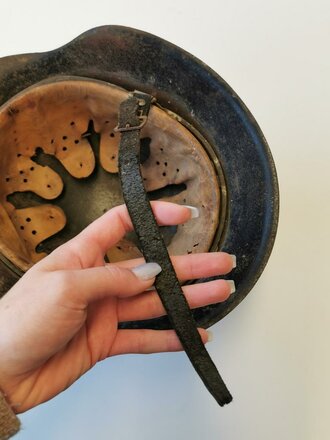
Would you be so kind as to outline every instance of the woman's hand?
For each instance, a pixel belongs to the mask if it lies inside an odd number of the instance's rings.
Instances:
[[[118,322],[154,318],[165,313],[157,294],[150,289],[160,268],[155,263],[145,264],[142,259],[127,261],[115,264],[105,264],[104,257],[107,250],[118,242],[132,227],[126,207],[121,205],[111,210],[94,222],[73,239],[60,247],[29,270],[0,301],[0,386],[16,413],[23,412],[53,397],[68,387],[83,374],[99,361],[114,355],[128,353],[148,353],[181,350],[181,346],[173,330],[118,330]],[[182,281],[228,273],[233,267],[233,258],[224,252],[181,256],[172,258],[178,278]],[[231,284],[223,280],[187,286],[183,289],[189,303],[192,308],[222,301],[230,296]],[[191,216],[189,208],[165,202],[152,202],[153,210],[159,225],[173,225],[187,222]],[[207,343],[208,335],[206,330],[200,329],[203,341]]]

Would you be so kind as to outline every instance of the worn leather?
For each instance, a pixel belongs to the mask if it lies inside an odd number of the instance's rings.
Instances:
[[[140,169],[139,151],[140,147],[140,131],[141,115],[145,118],[150,106],[151,98],[144,94],[135,93],[121,104],[119,115],[119,130],[122,134],[119,150],[119,170],[124,198],[136,233],[140,242],[142,252],[147,262],[157,262],[162,268],[162,272],[156,277],[155,286],[173,327],[177,334],[192,364],[207,388],[221,406],[230,402],[232,398],[217,369],[203,343],[192,314],[174,270],[164,241],[161,235],[155,219],[144,187]]]

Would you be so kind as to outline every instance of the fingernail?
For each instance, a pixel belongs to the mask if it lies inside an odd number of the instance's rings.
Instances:
[[[232,257],[233,264],[233,268],[236,268],[237,264],[237,260],[236,255],[232,254],[230,254],[231,259]]]
[[[212,342],[214,338],[213,332],[209,330],[207,330],[207,335],[208,337],[207,342]]]
[[[162,268],[156,263],[145,263],[130,270],[139,278],[139,279],[145,281],[153,278],[161,272]]]
[[[236,290],[235,282],[232,280],[226,280],[230,287],[230,294],[234,293]]]
[[[187,208],[191,211],[191,219],[196,218],[200,217],[199,216],[199,209],[196,207],[191,206],[187,205],[182,205]]]

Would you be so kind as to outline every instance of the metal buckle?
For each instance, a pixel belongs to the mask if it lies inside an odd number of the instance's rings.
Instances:
[[[130,126],[127,124],[129,126],[123,127],[119,127],[118,125],[112,130],[115,132],[127,132],[132,131],[139,130],[143,128],[147,121],[147,116],[143,115],[139,116],[139,118],[141,122],[139,125],[135,126]]]

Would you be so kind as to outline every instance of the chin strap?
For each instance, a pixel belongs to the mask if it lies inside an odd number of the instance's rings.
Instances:
[[[119,171],[124,199],[126,204],[146,262],[157,262],[162,268],[162,272],[156,277],[155,286],[169,319],[181,342],[192,364],[207,388],[221,406],[230,402],[232,397],[204,345],[202,341],[192,314],[184,295],[168,254],[167,249],[155,219],[145,190],[140,172],[140,130],[146,123],[151,103],[155,100],[149,95],[137,91],[129,95],[128,99],[121,103],[119,114],[119,123],[115,130],[121,132],[121,139],[119,149]]]

